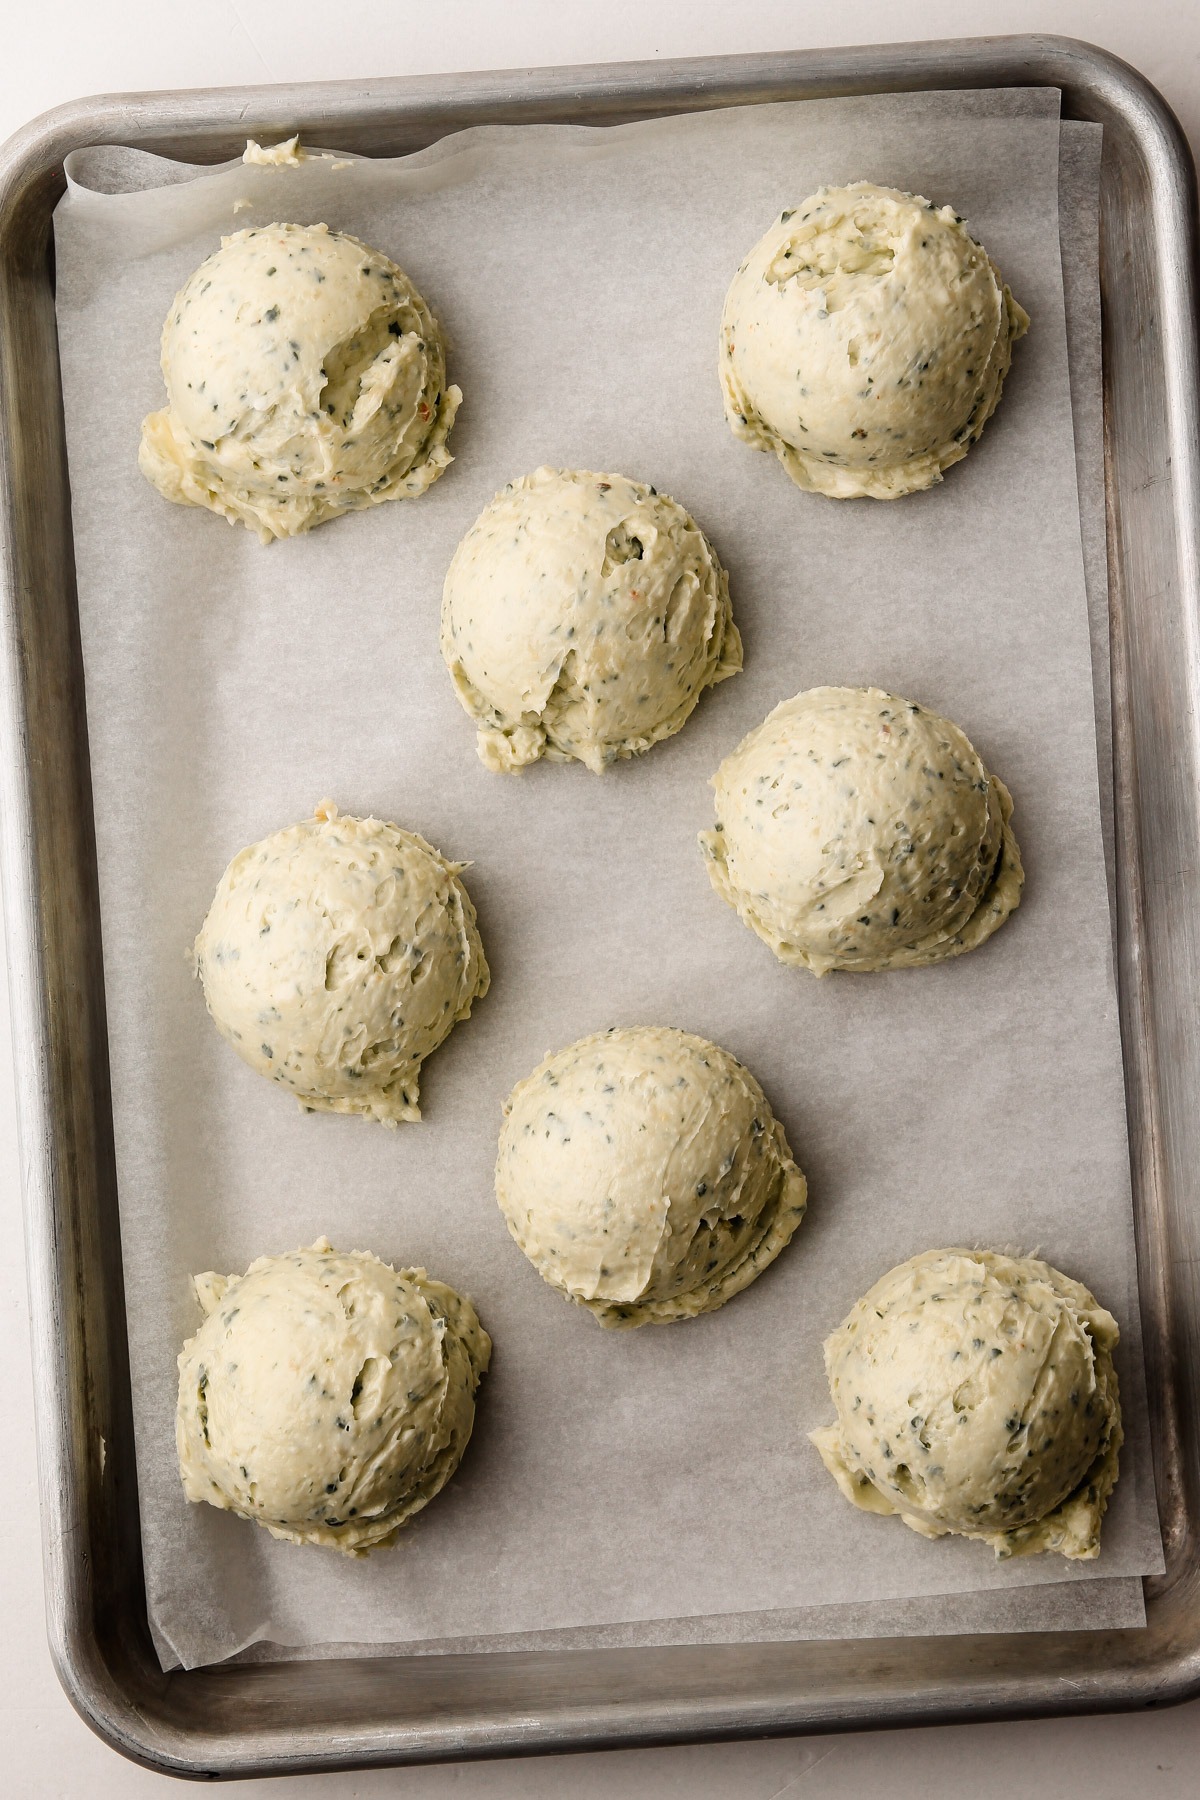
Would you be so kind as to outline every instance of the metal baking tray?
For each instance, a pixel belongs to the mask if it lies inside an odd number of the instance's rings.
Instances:
[[[1156,90],[1113,56],[1065,38],[1012,38],[670,62],[92,98],[38,119],[0,151],[0,731],[0,852],[7,920],[36,1393],[49,1642],[65,1690],[86,1721],[119,1752],[168,1773],[204,1778],[1159,1705],[1200,1693],[1200,689],[1200,387],[1196,177],[1182,132]],[[1147,1581],[1145,1630],[292,1661],[161,1672],[148,1631],[139,1537],[85,709],[55,325],[52,217],[71,149],[115,142],[205,164],[239,155],[246,138],[289,134],[366,154],[397,155],[483,121],[613,123],[679,111],[833,95],[1010,85],[1059,87],[1065,116],[1104,124],[1101,263],[1116,802],[1119,983],[1151,1421],[1167,1573]]]

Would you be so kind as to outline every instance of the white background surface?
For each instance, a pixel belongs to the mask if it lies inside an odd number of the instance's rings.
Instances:
[[[341,0],[334,9],[313,0],[195,0],[186,8],[164,0],[69,0],[8,11],[0,89],[0,139],[37,111],[79,95],[103,91],[705,54],[1017,31],[1055,31],[1090,39],[1128,58],[1161,88],[1200,147],[1200,9],[1193,0],[1154,0],[1135,8],[1123,0],[1011,0],[1003,10],[974,0],[864,0],[838,7],[792,0],[482,0],[441,0],[423,9],[386,1]],[[1189,1796],[1197,1791],[1199,1704],[1158,1715],[863,1735],[295,1780],[237,1784],[245,1795],[462,1797],[466,1800],[644,1795],[650,1800],[778,1800],[784,1795],[840,1796],[884,1786],[895,1800],[969,1792],[983,1799],[1059,1787],[1103,1800]],[[53,1676],[44,1640],[10,1047],[0,1025],[0,1213],[13,1249],[0,1274],[0,1439],[7,1449],[6,1528],[0,1547],[5,1630],[0,1645],[0,1731],[7,1792],[22,1796],[138,1796],[176,1791],[168,1780],[134,1768],[101,1745],[73,1715]]]

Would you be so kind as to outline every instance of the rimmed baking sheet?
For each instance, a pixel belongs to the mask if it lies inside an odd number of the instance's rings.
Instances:
[[[1087,1589],[1093,1625],[1140,1623],[1140,1574],[1162,1567],[1147,1453],[1081,520],[1094,522],[1099,441],[1085,426],[1091,469],[1077,491],[1059,239],[1057,97],[1014,91],[757,107],[598,131],[556,127],[484,129],[391,165],[229,171],[156,194],[71,194],[58,215],[58,292],[98,847],[148,1598],[163,1660],[208,1661],[254,1641],[420,1643],[584,1627],[662,1642],[663,1620],[803,1610],[920,1599],[926,1631],[999,1591],[994,1629],[1011,1630],[1016,1594],[1052,1628],[1058,1591]],[[840,1504],[803,1435],[827,1416],[819,1340],[883,1267],[937,1240],[1033,1246],[1089,1282],[1121,1317],[1129,1446],[1097,1565],[993,1564],[981,1546],[923,1541]],[[453,1487],[396,1552],[355,1568],[286,1547],[180,1498],[170,1432],[175,1348],[197,1322],[185,1279],[321,1233],[428,1267],[472,1292],[498,1344],[475,1442]],[[140,416],[160,403],[156,338],[170,296],[220,232],[283,213],[349,228],[396,256],[444,319],[465,401],[449,475],[418,506],[395,505],[268,551],[206,516],[168,508],[142,482],[133,459]],[[835,505],[797,494],[776,467],[728,438],[713,375],[716,315],[730,271],[776,210],[820,183],[861,174],[955,201],[1034,317],[997,420],[942,488],[897,506]],[[936,971],[817,984],[782,970],[711,896],[694,846],[716,761],[782,696],[821,680],[880,682],[956,716],[1013,790],[1030,879],[1022,911],[985,952]],[[544,1288],[511,1246],[489,1192],[500,1099],[545,1049],[603,1024],[675,1021],[728,1044],[762,1079],[812,1183],[812,1214],[780,1265],[723,1314],[677,1330],[608,1337]],[[673,493],[695,511],[727,561],[748,661],[672,743],[596,782],[579,769],[540,769],[509,783],[481,770],[436,652],[439,581],[455,541],[497,485],[541,461],[626,470]],[[493,991],[429,1067],[425,1123],[390,1135],[346,1120],[306,1119],[236,1062],[212,1032],[182,957],[228,855],[331,792],[345,808],[390,815],[464,857],[496,978]],[[105,152],[108,187],[162,173]],[[1095,366],[1099,337],[1076,313],[1071,340]]]

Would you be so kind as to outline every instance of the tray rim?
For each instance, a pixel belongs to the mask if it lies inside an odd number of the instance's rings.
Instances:
[[[580,1690],[507,1716],[426,1717],[433,1694],[412,1693],[406,1719],[395,1708],[395,1658],[347,1658],[392,1701],[371,1723],[280,1732],[269,1718],[281,1698],[277,1673],[314,1667],[298,1663],[162,1673],[146,1664],[144,1643],[125,1644],[121,1656],[99,1635],[82,1488],[97,1485],[84,1467],[65,1381],[87,1374],[71,1332],[82,1297],[79,1226],[61,1171],[63,1120],[54,1113],[55,1024],[47,988],[47,943],[56,901],[41,867],[31,785],[27,677],[17,601],[31,574],[23,561],[14,470],[22,475],[10,404],[18,385],[0,344],[0,570],[4,601],[0,845],[9,940],[12,1015],[35,1379],[49,1635],[56,1668],[70,1701],[115,1750],[164,1772],[206,1778],[803,1731],[1163,1704],[1200,1692],[1200,1601],[1183,1636],[1147,1671],[1131,1665],[1039,1687],[1035,1674],[993,1683],[1005,1638],[862,1640],[880,1669],[922,1646],[955,1646],[936,1683],[920,1693],[858,1691],[812,1697],[770,1674],[772,1646],[725,1646],[729,1683],[718,1691],[701,1676],[693,1692],[620,1703]],[[16,217],[48,223],[69,149],[114,141],[215,162],[239,151],[246,135],[305,128],[394,143],[398,122],[433,138],[473,121],[575,115],[591,122],[819,94],[1016,85],[1062,88],[1065,116],[1101,118],[1130,132],[1148,168],[1161,290],[1159,322],[1168,370],[1166,432],[1170,443],[1185,659],[1196,698],[1200,620],[1193,617],[1200,557],[1200,401],[1197,397],[1196,180],[1184,134],[1156,90],[1114,55],[1067,38],[1028,36],[456,75],[93,97],[53,109],[0,146],[0,251]],[[1119,784],[1123,863],[1122,1020],[1142,1045],[1154,1036],[1145,1019],[1136,809],[1130,780]],[[1190,1497],[1163,1526],[1191,1557],[1173,1584],[1194,1599],[1200,1584],[1199,1525]],[[449,1670],[496,1656],[540,1686],[562,1654],[500,1652],[420,1659]],[[572,1652],[581,1666],[617,1656],[629,1670],[663,1675],[662,1652]],[[254,1722],[236,1729],[224,1721],[237,1687],[255,1691]],[[1172,1321],[1195,1294],[1161,1287],[1157,1316]],[[1080,1639],[1079,1651],[1125,1634],[1015,1634],[1020,1639]],[[695,1647],[675,1647],[669,1658],[686,1691],[688,1659],[700,1670]],[[1112,564],[1113,611],[1122,608],[1119,556]],[[190,1718],[181,1718],[177,1699],[187,1685],[194,1697]],[[1165,1126],[1152,1116],[1144,1127],[1156,1144]]]

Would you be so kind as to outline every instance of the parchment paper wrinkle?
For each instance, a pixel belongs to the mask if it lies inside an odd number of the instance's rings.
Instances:
[[[58,305],[91,751],[144,1552],[151,1621],[164,1663],[217,1661],[260,1640],[291,1646],[566,1643],[854,1633],[923,1632],[1139,1623],[1139,1575],[1162,1567],[1148,1454],[1119,1040],[1113,979],[1081,499],[1094,526],[1097,476],[1094,137],[1064,169],[1085,216],[1066,233],[1082,454],[1077,482],[1059,234],[1058,96],[994,91],[749,107],[615,128],[483,127],[396,162],[194,171],[112,148],[74,156],[56,222]],[[937,1241],[1035,1249],[1086,1283],[1118,1315],[1128,1443],[1099,1561],[1066,1572],[1058,1558],[997,1565],[977,1545],[924,1542],[841,1504],[803,1434],[830,1416],[820,1342],[882,1270]],[[473,1442],[453,1483],[393,1551],[348,1568],[181,1499],[172,1438],[176,1350],[197,1323],[189,1277],[323,1234],[423,1267],[472,1295],[497,1347]],[[450,335],[450,376],[465,392],[448,476],[415,505],[354,517],[268,549],[209,515],[165,504],[136,470],[139,422],[161,399],[157,338],[172,295],[224,232],[277,219],[328,223],[376,245],[406,268]],[[775,213],[824,183],[859,177],[915,190],[964,212],[1033,320],[988,433],[939,488],[886,507],[808,497],[727,433],[716,375],[717,319],[730,274]],[[938,969],[818,983],[783,969],[709,890],[694,838],[712,820],[708,776],[780,698],[828,682],[883,685],[955,718],[1010,789],[1029,879],[1020,912],[986,949]],[[549,1050],[609,1024],[670,1023],[723,1043],[760,1078],[811,1184],[810,1217],[778,1264],[721,1314],[666,1330],[605,1337],[543,1285],[509,1241],[490,1184],[502,1098]],[[542,464],[618,469],[672,494],[694,513],[727,563],[747,668],[709,695],[678,737],[598,781],[579,768],[540,767],[510,781],[483,770],[437,651],[441,580],[456,542],[499,485]],[[487,1004],[426,1066],[424,1123],[389,1135],[354,1120],[305,1117],[231,1055],[212,1028],[183,956],[231,854],[308,811],[322,794],[420,832],[469,871],[494,982]],[[1094,534],[1088,539],[1098,663],[1107,628]]]

